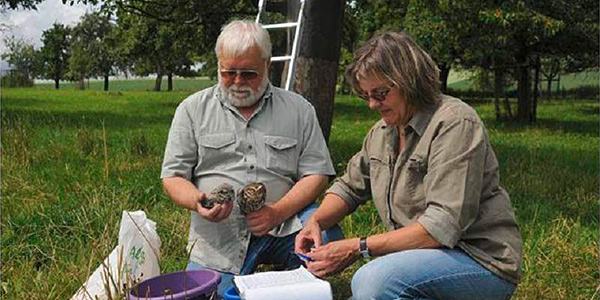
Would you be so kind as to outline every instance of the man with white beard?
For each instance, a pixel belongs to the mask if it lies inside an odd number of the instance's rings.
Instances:
[[[215,48],[218,59],[219,83],[188,97],[177,108],[170,130],[162,167],[161,177],[166,194],[178,205],[191,210],[191,221],[188,245],[190,256],[188,269],[208,268],[221,272],[222,280],[218,290],[220,295],[231,285],[233,274],[248,274],[254,272],[258,264],[270,264],[286,269],[297,268],[301,263],[293,251],[295,235],[316,208],[315,201],[327,185],[330,176],[335,174],[326,144],[312,105],[300,95],[272,86],[267,78],[272,50],[268,32],[252,21],[234,21],[223,27]],[[236,201],[213,205],[209,210],[200,204],[212,190],[226,182],[236,191],[252,182],[262,182],[266,188],[266,204],[259,210],[243,214]],[[338,226],[323,233],[325,240],[335,240],[344,236]]]

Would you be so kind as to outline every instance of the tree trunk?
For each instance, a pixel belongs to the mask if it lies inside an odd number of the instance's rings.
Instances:
[[[525,51],[521,51],[524,52],[516,56],[516,59],[518,67],[517,73],[518,75],[517,79],[518,81],[517,90],[518,106],[517,119],[520,121],[529,121],[531,113],[530,92],[530,86],[529,61]]]
[[[557,77],[557,78],[556,82],[557,80],[556,95],[556,99],[560,99],[561,94],[560,91],[560,73]]]
[[[336,83],[337,79],[338,63],[340,55],[342,28],[345,5],[345,1],[339,0],[320,1],[316,0],[307,0],[305,4],[301,41],[297,58],[294,90],[310,101],[316,109],[317,116],[325,139],[328,140],[332,123]]]
[[[59,84],[60,78],[59,74],[55,74],[55,79],[54,77],[55,85],[55,89],[58,90],[59,90]]]
[[[109,76],[110,75],[106,74],[104,76],[104,91],[108,91],[109,87]]]
[[[160,73],[158,73],[156,77],[155,84],[153,91],[160,91],[161,89],[162,78],[162,74]]]
[[[535,70],[534,83],[533,94],[533,98],[532,105],[531,109],[530,122],[536,122],[537,118],[537,109],[538,95],[538,91],[540,75],[540,59],[538,55],[536,59]]]
[[[509,119],[513,119],[513,115],[510,104],[509,98],[507,94],[508,93],[504,93],[504,103],[507,114],[507,118]]]
[[[76,85],[76,89],[81,90],[85,90],[85,78],[82,76],[80,76]]]
[[[172,91],[173,89],[173,73],[168,73],[168,91]]]
[[[495,113],[496,121],[500,121],[502,119],[502,115],[500,105],[500,98],[502,95],[504,89],[503,80],[503,70],[502,70],[498,68],[494,68],[494,101]]]
[[[440,65],[439,64],[440,72],[441,92],[445,94],[447,91],[447,85],[449,74],[451,68],[449,64],[444,63]]]

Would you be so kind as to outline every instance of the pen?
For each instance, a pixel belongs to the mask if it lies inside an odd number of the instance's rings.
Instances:
[[[298,252],[295,252],[296,255],[301,259],[308,262],[312,262],[314,260],[312,259],[306,255],[303,254]]]

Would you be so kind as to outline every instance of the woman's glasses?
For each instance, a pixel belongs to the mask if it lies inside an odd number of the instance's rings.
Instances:
[[[220,69],[219,72],[222,78],[226,80],[233,80],[239,75],[242,79],[247,81],[256,79],[259,75],[258,71],[254,70],[244,69]]]
[[[358,93],[358,97],[368,102],[371,100],[369,99],[374,99],[375,101],[380,102],[384,101],[387,97],[388,94],[394,86],[392,85],[393,86],[379,88],[372,91],[370,94],[366,92],[362,92]]]

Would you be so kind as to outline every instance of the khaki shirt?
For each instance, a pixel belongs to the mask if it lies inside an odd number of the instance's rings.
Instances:
[[[492,272],[517,284],[521,278],[522,242],[508,194],[499,184],[499,174],[498,163],[481,120],[472,108],[458,99],[445,96],[438,106],[416,113],[405,129],[405,149],[397,156],[398,132],[396,126],[387,126],[383,120],[374,125],[365,138],[362,149],[349,162],[345,174],[337,180],[327,192],[336,194],[346,201],[352,210],[372,198],[379,214],[389,231],[419,222],[436,241],[449,248],[458,247]]]
[[[299,95],[271,86],[267,88],[255,112],[248,121],[244,119],[238,109],[234,107],[221,95],[220,86],[216,85],[187,97],[177,108],[170,130],[162,167],[161,178],[177,176],[191,180],[199,190],[207,193],[222,183],[230,183],[236,191],[248,183],[259,181],[265,183],[267,190],[267,203],[276,202],[289,191],[296,182],[304,176],[313,174],[334,175],[335,171],[313,106]],[[195,212],[191,212],[191,222],[187,249],[191,252],[191,260],[206,267],[230,273],[239,273],[245,259],[251,234],[247,227],[247,222],[235,201],[231,216],[223,221],[216,223],[208,221]],[[279,237],[288,235],[301,229],[300,220],[295,216],[273,229],[269,234]]]

